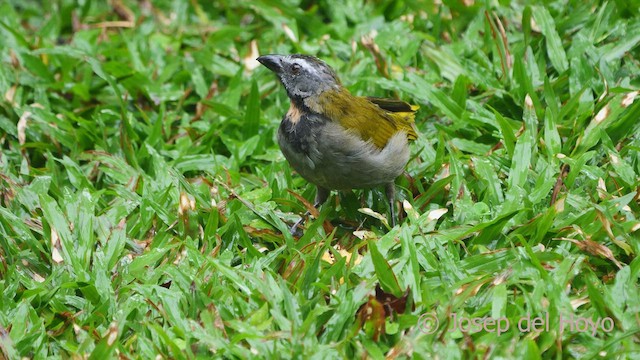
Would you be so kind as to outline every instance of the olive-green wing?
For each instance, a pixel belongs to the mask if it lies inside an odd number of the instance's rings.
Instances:
[[[332,121],[337,121],[344,127],[358,134],[366,141],[371,141],[379,148],[384,148],[391,137],[399,131],[405,131],[409,140],[417,139],[417,134],[414,127],[415,112],[418,107],[399,100],[379,98],[370,98],[353,96],[345,89],[326,91],[316,97],[306,99],[305,104],[313,111],[322,114]]]
[[[399,100],[376,98],[369,98],[351,95],[348,90],[344,89],[327,91],[316,97],[305,99],[305,103],[311,110],[325,116],[332,121],[336,121],[346,128],[360,135],[363,140],[372,142],[380,149],[384,148],[391,137],[399,131],[406,131],[408,140],[415,140],[418,135],[414,127],[415,119],[415,111],[419,108]]]
[[[418,106],[412,105],[404,101],[396,99],[383,98],[377,97],[366,97],[367,100],[377,105],[384,110],[391,112],[415,112],[418,108]]]
[[[375,104],[382,109],[390,113],[390,116],[393,117],[399,128],[407,132],[409,140],[415,140],[417,137],[417,133],[414,126],[415,122],[415,112],[419,109],[419,105],[412,105],[402,100],[385,98],[373,97],[367,97],[366,99]]]

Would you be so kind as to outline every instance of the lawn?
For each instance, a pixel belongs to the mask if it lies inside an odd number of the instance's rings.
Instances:
[[[328,359],[335,358],[640,358],[640,3],[636,1],[428,1],[171,0],[52,1],[3,0],[0,7],[0,359],[42,358],[291,358]],[[292,236],[287,229],[309,209],[316,188],[293,171],[280,152],[275,134],[290,101],[274,75],[254,59],[269,53],[303,53],[320,57],[335,69],[345,86],[354,94],[398,98],[420,106],[415,122],[420,135],[411,145],[412,156],[405,173],[396,180],[400,223],[390,229],[383,188],[336,193],[306,222],[303,236]]]

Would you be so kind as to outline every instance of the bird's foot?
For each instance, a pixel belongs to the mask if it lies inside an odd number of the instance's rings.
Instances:
[[[293,225],[291,226],[290,230],[290,234],[295,237],[301,237],[303,234],[303,230],[301,229],[301,225],[305,222],[306,216],[307,215],[305,215]]]

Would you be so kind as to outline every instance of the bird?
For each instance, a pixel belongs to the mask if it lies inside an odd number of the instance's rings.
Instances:
[[[395,199],[395,179],[403,173],[410,156],[409,142],[419,137],[415,125],[415,113],[419,107],[400,100],[377,97],[356,96],[343,86],[336,72],[323,61],[313,56],[302,54],[279,55],[271,54],[260,56],[256,60],[275,74],[285,89],[290,100],[290,105],[278,128],[277,141],[284,156],[294,170],[306,180],[317,187],[314,205],[316,209],[328,199],[331,190],[344,191],[354,189],[363,189],[384,186],[389,207],[392,226],[396,224],[394,207]],[[308,213],[289,230],[294,234]]]

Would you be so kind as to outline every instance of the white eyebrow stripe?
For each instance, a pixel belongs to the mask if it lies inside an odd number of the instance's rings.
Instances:
[[[293,62],[298,64],[306,71],[312,74],[317,74],[318,72],[317,68],[311,63],[305,59],[297,58],[293,58]]]

